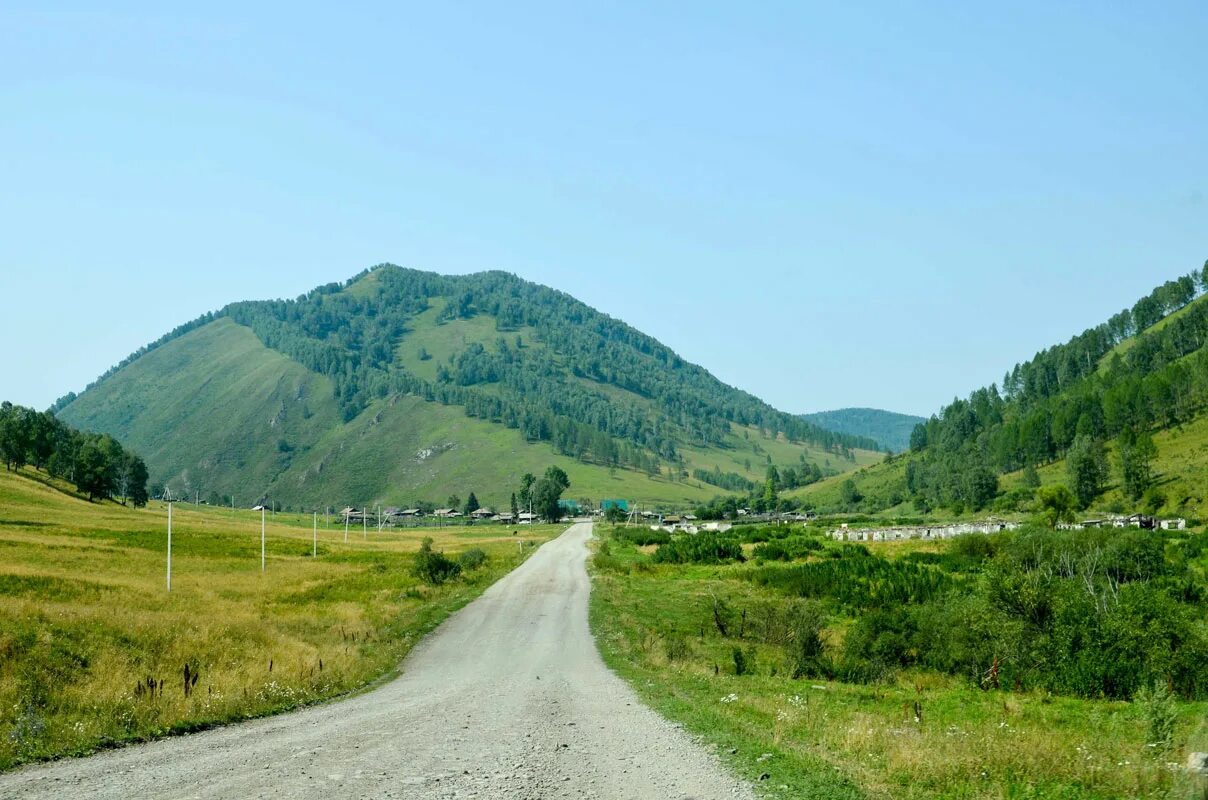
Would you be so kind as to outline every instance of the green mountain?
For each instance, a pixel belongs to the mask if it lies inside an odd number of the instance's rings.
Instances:
[[[343,283],[328,284],[293,300],[239,302],[190,322],[127,358],[78,396],[68,395],[55,405],[60,418],[81,428],[107,432],[145,457],[153,481],[166,482],[175,490],[249,503],[268,496],[295,508],[345,504],[437,502],[472,492],[495,506],[507,503],[520,475],[557,463],[570,474],[574,498],[619,498],[666,504],[703,501],[738,481],[761,481],[769,463],[805,481],[879,461],[872,439],[834,432],[782,412],[720,381],[651,338],[560,292],[498,272],[448,277],[384,264]]]
[[[876,442],[884,449],[894,452],[899,452],[908,448],[911,433],[917,424],[927,421],[922,417],[870,408],[845,408],[835,410],[803,414],[801,418],[824,429],[868,438]]]
[[[1203,443],[1208,433],[1208,295],[1208,262],[1203,269],[1165,283],[1103,323],[1006,371],[1001,387],[994,383],[950,404],[912,431],[909,452],[844,479],[827,479],[804,489],[800,494],[824,507],[912,513],[933,509],[1023,511],[1035,508],[1037,486],[1061,482],[1074,493],[1077,507],[1121,511],[1142,508],[1199,517],[1199,503],[1208,493],[1208,448]]]

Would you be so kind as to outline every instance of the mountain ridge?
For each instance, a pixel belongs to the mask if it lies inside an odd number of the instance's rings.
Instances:
[[[848,407],[817,412],[806,413],[798,416],[825,429],[869,438],[877,442],[882,448],[892,452],[900,452],[909,446],[910,434],[916,425],[926,421],[925,417],[867,407]]]
[[[450,277],[383,264],[343,282],[326,284],[292,300],[241,301],[198,317],[127,357],[79,394],[66,396],[54,407],[66,420],[129,438],[147,458],[155,478],[217,487],[221,495],[251,484],[299,503],[310,493],[339,489],[345,500],[400,499],[409,492],[436,492],[442,474],[481,497],[484,487],[464,486],[478,475],[505,483],[514,477],[505,469],[464,469],[459,455],[476,449],[478,459],[530,463],[516,454],[538,445],[543,459],[594,474],[580,486],[603,493],[611,488],[656,500],[691,502],[722,491],[707,481],[733,473],[757,481],[768,463],[815,477],[878,460],[873,440],[832,432],[795,418],[721,381],[647,335],[561,292],[497,271]],[[374,420],[389,420],[390,435],[418,453],[435,448],[439,453],[400,472],[394,458],[361,443]],[[325,470],[365,471],[339,455],[355,451],[398,485],[386,487],[383,480],[333,480]],[[448,430],[448,441],[427,441],[422,433]],[[401,403],[410,410],[405,420],[390,411]]]

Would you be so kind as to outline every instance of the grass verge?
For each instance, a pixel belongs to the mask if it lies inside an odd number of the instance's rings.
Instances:
[[[392,674],[417,640],[508,572],[560,527],[525,528],[518,538],[510,529],[481,526],[379,533],[352,531],[346,544],[340,528],[320,529],[316,558],[312,556],[312,531],[304,520],[286,517],[268,523],[266,570],[261,572],[259,515],[177,505],[173,513],[173,591],[166,592],[166,509],[159,505],[141,510],[83,501],[37,472],[0,473],[0,769],[273,713],[337,697]],[[414,554],[425,536],[452,557],[474,547],[486,552],[486,562],[436,587],[411,575]]]

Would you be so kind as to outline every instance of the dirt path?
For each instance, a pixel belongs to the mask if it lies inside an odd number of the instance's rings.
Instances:
[[[715,759],[680,730],[640,704],[631,690],[603,665],[588,629],[587,608],[590,585],[584,568],[590,524],[576,524],[431,634],[406,660],[402,677],[364,695],[303,711],[0,775],[0,798],[102,799],[107,798],[506,798],[752,798],[750,788],[725,773]]]

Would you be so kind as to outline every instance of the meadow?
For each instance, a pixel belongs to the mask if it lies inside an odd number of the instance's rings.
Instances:
[[[1020,684],[995,668],[993,685],[981,675],[954,674],[918,664],[868,670],[866,664],[844,664],[850,638],[867,637],[866,618],[879,612],[848,607],[890,604],[876,593],[892,595],[910,583],[889,569],[866,580],[843,581],[840,589],[811,593],[775,580],[803,565],[839,562],[830,552],[860,546],[826,542],[801,528],[785,542],[814,542],[789,554],[737,536],[746,562],[735,561],[720,547],[721,563],[655,556],[660,546],[640,532],[618,530],[613,536],[598,526],[602,539],[593,562],[592,626],[606,662],[626,678],[646,702],[712,744],[721,757],[775,798],[1199,798],[1206,789],[1179,768],[1189,751],[1208,751],[1208,702],[1138,693],[1131,697],[1088,696],[1042,688],[1036,675],[1022,675]],[[864,558],[932,567],[944,561],[949,543],[879,543]],[[797,611],[825,609],[826,623],[816,629],[800,625]],[[974,618],[952,622],[940,636],[961,641],[961,627],[978,624]],[[904,644],[883,637],[862,651],[888,652]],[[1202,556],[1194,574],[1204,584]]]
[[[276,712],[334,698],[393,675],[410,648],[426,633],[516,565],[561,528],[545,525],[514,530],[492,525],[376,532],[353,527],[345,544],[342,524],[320,517],[316,556],[312,556],[312,516],[271,514],[266,525],[266,570],[260,571],[260,513],[174,504],[171,593],[166,590],[166,507],[158,502],[138,511],[112,503],[90,503],[30,467],[15,473],[0,471],[0,769]],[[425,537],[452,559],[472,549],[487,555],[479,566],[472,556],[458,578],[433,586],[412,574],[415,555]]]

